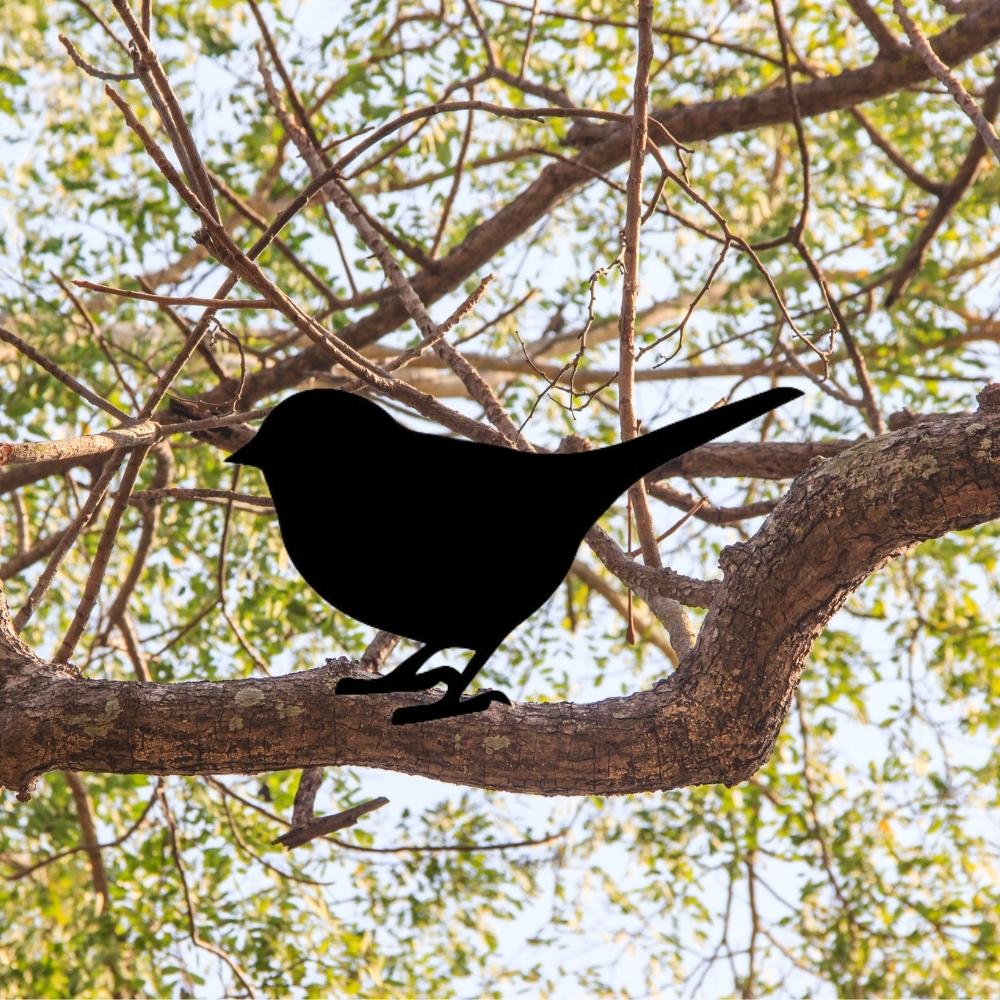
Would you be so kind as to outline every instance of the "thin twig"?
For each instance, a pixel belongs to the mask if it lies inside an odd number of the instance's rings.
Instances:
[[[605,602],[627,622],[630,610],[637,619],[638,633],[645,641],[652,642],[670,661],[675,668],[679,663],[679,659],[669,640],[661,624],[657,619],[640,608],[630,608],[631,589],[627,591],[627,597],[623,599],[614,586],[583,561],[578,559],[572,563],[571,573],[587,586],[589,590],[598,593]]]
[[[939,195],[938,202],[897,268],[883,301],[887,308],[894,305],[919,269],[928,248],[939,230],[968,189],[975,181],[987,152],[986,145],[978,135],[972,141],[968,151],[950,183],[946,185]],[[984,95],[983,111],[988,119],[994,118],[1000,109],[1000,65]]]
[[[187,912],[189,937],[195,946],[214,955],[223,961],[230,969],[251,998],[256,998],[257,994],[245,972],[227,951],[202,938],[197,928],[197,913],[183,864],[175,819],[162,786],[157,788],[157,795],[167,824],[170,846],[175,868],[180,880]]]
[[[163,783],[163,778],[157,778],[153,794],[147,802],[137,818],[123,833],[110,841],[96,844],[97,848],[101,850],[118,847],[140,828],[147,818],[157,800],[156,793]],[[26,877],[41,869],[66,857],[87,850],[86,845],[82,844],[75,847],[65,849],[50,855],[28,866],[19,867],[17,871],[10,875],[2,876],[9,881],[15,881]]]
[[[364,853],[379,854],[424,853],[442,853],[446,852],[469,853],[497,851],[546,845],[566,836],[570,831],[573,820],[569,824],[560,830],[539,838],[488,844],[466,843],[397,845],[386,847],[369,847],[325,836],[326,840],[341,848]],[[271,820],[287,826],[291,825],[288,821],[260,805],[240,795],[217,778],[207,777],[207,782],[225,795]]]
[[[622,236],[623,287],[619,325],[619,407],[622,441],[632,440],[638,434],[638,421],[634,405],[635,341],[635,325],[639,278],[639,245],[643,203],[642,199],[643,167],[648,138],[649,76],[653,53],[652,30],[653,0],[638,0],[638,60],[635,74],[629,175],[626,197],[626,218]],[[662,569],[654,526],[642,480],[630,488],[629,495],[645,564],[654,569]],[[694,631],[680,605],[677,601],[663,601],[661,607],[672,645],[681,657],[693,646]]]
[[[80,774],[70,771],[64,771],[64,776],[69,786],[73,799],[78,821],[80,826],[84,849],[87,853],[91,871],[91,880],[99,902],[97,908],[98,915],[104,913],[110,908],[110,895],[109,884],[95,828],[90,798]]]
[[[192,296],[174,296],[120,288],[83,279],[73,279],[73,283],[79,287],[109,295],[152,302],[174,306],[199,306],[215,310],[226,309],[269,309],[273,306],[265,299],[221,299]]]
[[[912,46],[930,71],[947,89],[957,104],[973,123],[980,137],[984,143],[1000,161],[1000,138],[983,112],[962,85],[958,78],[934,51],[929,40],[909,15],[901,0],[893,0],[893,8]]]
[[[57,663],[69,662],[75,648],[85,628],[90,614],[97,600],[107,567],[114,549],[120,524],[135,482],[149,449],[142,447],[133,451],[130,457],[108,516],[78,605],[71,623],[53,659]]]
[[[313,146],[329,167],[330,163],[311,123],[309,114],[299,98],[290,75],[278,51],[277,47],[258,6],[256,0],[249,0],[251,11],[258,26],[267,49],[285,86],[285,91],[299,124],[307,133]]]
[[[66,50],[75,65],[92,78],[118,82],[136,79],[138,75],[135,71],[123,72],[104,71],[90,63],[79,51],[71,40],[65,34],[61,34],[57,37]]]
[[[881,55],[889,55],[898,51],[902,46],[866,0],[847,0],[847,3],[875,40]]]
[[[306,265],[284,240],[275,237],[272,244],[292,265],[324,298],[331,309],[344,309],[347,305],[347,301],[336,295],[325,281],[320,278],[312,268]],[[210,177],[216,190],[228,201],[248,220],[263,230],[267,230],[267,222],[259,213],[221,178],[216,173],[211,173]],[[365,304],[363,300],[351,304]]]
[[[313,185],[321,178],[328,177],[325,187],[328,197],[357,231],[360,237],[376,256],[385,274],[397,292],[404,307],[428,342],[432,344],[435,351],[444,358],[472,395],[483,407],[487,417],[508,445],[519,441],[520,434],[488,384],[462,356],[459,352],[444,340],[440,331],[381,237],[370,224],[347,192],[338,176],[322,170],[305,134],[293,122],[285,109],[271,79],[267,65],[261,60],[259,67],[272,106],[314,174]],[[420,411],[426,414],[431,409],[444,408],[413,395],[404,383],[387,381],[385,369],[379,370],[379,381],[370,377],[369,370],[352,372],[384,392],[415,403]],[[359,355],[369,367],[371,362]]]
[[[129,414],[86,386],[39,351],[28,344],[20,337],[4,327],[0,325],[0,340],[9,344],[22,354],[61,382],[82,398],[120,420],[132,419]]]
[[[374,368],[368,360],[295,306],[275,285],[252,260],[268,245],[272,236],[306,203],[313,192],[299,195],[246,254],[235,245],[222,225],[212,217],[180,176],[127,104],[114,89],[106,86],[105,91],[123,114],[129,127],[135,132],[166,179],[205,225],[198,235],[210,248],[212,252],[231,272],[214,298],[223,298],[241,278],[268,296],[273,305],[328,353],[333,360],[355,375],[366,379],[375,387],[385,391],[391,388],[384,376]],[[178,356],[161,378],[143,411],[144,415],[152,411],[204,336],[214,312],[210,307],[198,322]]]
[[[93,486],[83,507],[67,527],[35,585],[13,621],[15,631],[20,632],[31,618],[51,584],[57,571],[69,549],[82,531],[96,515],[105,498],[111,480],[123,461],[124,453],[109,458]]]
[[[20,551],[0,565],[0,581],[6,580],[21,573],[25,569],[39,561],[52,553],[66,534],[67,529],[55,532],[36,540],[33,545]],[[13,495],[19,498],[21,494],[17,493]]]
[[[321,818],[312,820],[301,826],[295,825],[287,832],[271,842],[275,844],[280,844],[287,849],[295,848],[319,837],[355,825],[361,817],[388,804],[389,800],[384,797],[378,797],[338,813]]]
[[[206,363],[215,376],[221,381],[225,381],[227,376],[215,356],[212,350],[202,339],[197,345],[196,350]],[[170,320],[182,335],[186,344],[192,333],[190,325],[174,310],[168,305],[161,302],[159,306],[161,310]],[[145,291],[153,292],[153,287],[145,277],[138,277],[138,281]]]
[[[778,60],[767,54],[740,44],[718,40],[705,35],[660,25],[654,25],[654,34],[666,37],[688,40],[745,55],[778,65]],[[633,30],[637,28],[637,22],[622,19],[581,14],[573,11],[542,8],[537,12],[543,16],[599,26],[606,26]],[[534,7],[512,0],[488,0],[508,8],[531,12]]]
[[[534,39],[539,8],[539,0],[533,0],[529,22],[527,36],[522,54],[519,73],[523,77],[527,70],[531,49]]]
[[[428,255],[432,258],[436,257],[451,213],[452,208],[460,187],[465,163],[473,131],[474,117],[474,111],[469,111],[465,129],[460,147],[457,161],[454,168],[453,181],[442,209],[435,235]]]
[[[491,40],[486,29],[483,19],[475,0],[464,0],[465,8],[483,44],[489,65],[496,66],[499,62]]]
[[[141,508],[142,526],[129,569],[107,613],[104,625],[95,645],[106,643],[110,632],[113,628],[122,624],[130,597],[138,584],[157,539],[160,512],[158,503],[146,503]],[[156,467],[150,486],[153,490],[167,489],[174,471],[173,455],[167,442],[161,442],[153,449]],[[131,497],[127,496],[126,500],[131,503]]]
[[[77,6],[86,11],[89,15],[102,29],[107,36],[121,49],[123,53],[128,54],[128,46],[118,35],[103,17],[85,0],[74,0]]]
[[[270,676],[270,670],[268,664],[250,644],[228,609],[226,598],[226,562],[233,504],[231,496],[226,504],[217,562],[217,573],[216,578],[219,606],[224,619],[229,626],[239,645],[264,674]],[[230,494],[235,494],[241,468],[237,465],[233,470]]]
[[[218,489],[194,488],[166,488],[137,491],[131,495],[130,503],[140,505],[150,501],[157,501],[166,499],[200,501],[222,504],[233,502],[234,509],[249,509],[264,513],[273,513],[274,505],[270,498]]]
[[[141,24],[137,22],[127,0],[111,0],[134,43],[134,66],[148,94],[156,105],[172,143],[205,209],[217,223],[220,218],[207,172],[184,114],[156,54]]]

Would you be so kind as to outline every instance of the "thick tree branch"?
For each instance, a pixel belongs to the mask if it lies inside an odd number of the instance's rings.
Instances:
[[[266,770],[342,764],[386,768],[468,785],[540,794],[612,794],[746,779],[768,759],[810,648],[830,618],[865,579],[899,553],[924,540],[1000,518],[1000,391],[990,386],[975,414],[923,419],[873,440],[864,440],[802,474],[754,538],[722,552],[724,574],[696,644],[675,673],[651,690],[590,704],[519,704],[471,716],[401,729],[389,723],[392,709],[428,695],[378,698],[334,697],[336,679],[357,667],[344,660],[274,679],[160,684],[79,679],[69,668],[40,662],[13,635],[4,606],[0,610],[0,782],[27,797],[34,779],[52,768],[161,774],[253,773]]]

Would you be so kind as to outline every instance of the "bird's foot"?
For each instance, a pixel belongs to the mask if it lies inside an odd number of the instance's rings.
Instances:
[[[511,704],[509,698],[500,691],[488,690],[466,699],[455,699],[447,696],[436,702],[424,705],[401,707],[392,714],[393,725],[404,725],[476,713],[486,710],[492,703],[497,702],[507,705]]]
[[[459,672],[453,668],[443,666],[408,676],[395,676],[394,672],[389,674],[370,678],[352,677],[343,677],[338,682],[334,692],[339,695],[361,695],[385,693],[426,691],[440,683],[452,684],[461,678]]]

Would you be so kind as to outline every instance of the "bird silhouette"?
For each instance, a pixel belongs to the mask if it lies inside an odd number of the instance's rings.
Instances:
[[[624,491],[658,466],[802,395],[798,390],[781,387],[702,413],[619,444],[585,452],[540,454],[444,437],[407,429],[376,404],[360,396],[332,389],[310,389],[285,398],[270,411],[256,435],[225,461],[260,468],[270,489],[286,551],[303,578],[323,599],[346,614],[379,629],[422,642],[423,646],[387,675],[371,678],[342,677],[335,690],[339,696],[427,690],[442,682],[448,687],[439,702],[396,709],[392,722],[405,725],[485,710],[494,701],[511,704],[503,693],[490,689],[464,699],[460,696],[507,635],[546,601],[567,575],[585,533]],[[463,670],[445,667],[418,672],[433,655],[452,646],[474,651]]]

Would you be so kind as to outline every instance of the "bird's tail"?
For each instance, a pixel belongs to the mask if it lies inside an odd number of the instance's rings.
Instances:
[[[603,456],[606,465],[604,474],[611,490],[617,488],[615,497],[656,468],[689,451],[747,423],[804,394],[794,388],[774,388],[742,400],[721,406],[682,420],[627,441],[589,454]]]

